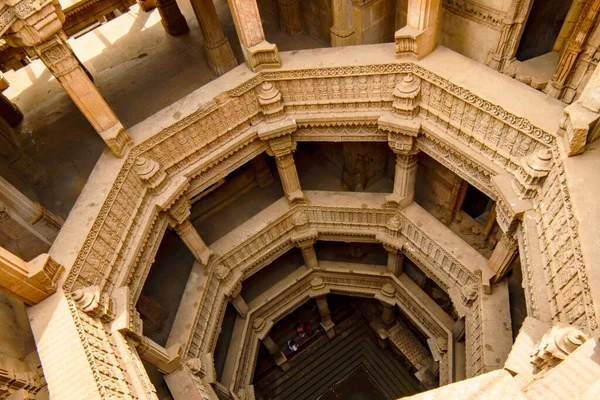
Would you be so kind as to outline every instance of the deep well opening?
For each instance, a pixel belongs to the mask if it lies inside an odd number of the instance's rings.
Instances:
[[[370,143],[348,142],[341,143],[329,142],[298,142],[297,149],[295,155],[301,186],[306,190],[347,191],[390,193],[393,189],[394,164],[395,158],[393,153],[386,143]]]
[[[415,371],[402,353],[388,340],[384,340],[378,337],[373,327],[380,323],[381,305],[376,300],[334,295],[328,295],[327,300],[336,331],[334,337],[329,337],[319,323],[320,318],[317,303],[313,300],[308,301],[276,323],[270,331],[269,336],[288,360],[284,371],[274,363],[272,354],[261,344],[254,375],[254,382],[257,398],[263,399],[330,398],[347,398],[355,398],[360,392],[373,393],[375,397],[366,398],[397,398],[423,391],[423,386],[414,375]],[[412,338],[420,342],[424,340],[419,332],[413,331],[414,327],[399,315],[398,320],[412,332]],[[312,332],[303,336],[297,334],[296,328],[299,323],[312,323]],[[352,376],[360,376],[355,389],[340,388],[340,383],[348,380]],[[294,351],[289,348],[289,341],[294,341],[299,348]]]

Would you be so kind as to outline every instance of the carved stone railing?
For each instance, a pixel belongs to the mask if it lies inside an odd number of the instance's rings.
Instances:
[[[452,381],[452,319],[431,301],[425,305],[402,281],[390,274],[369,273],[362,271],[366,269],[360,264],[350,264],[352,271],[327,267],[337,263],[325,262],[322,268],[308,272],[291,283],[285,285],[262,304],[251,309],[246,320],[239,354],[236,360],[235,372],[231,388],[235,392],[251,383],[258,350],[259,338],[266,336],[274,323],[309,299],[326,294],[336,294],[375,298],[386,297],[386,303],[397,305],[410,320],[429,338],[439,339],[449,346],[440,363],[439,382],[441,386]]]
[[[588,274],[582,258],[577,223],[570,211],[572,206],[555,137],[552,133],[532,124],[528,119],[510,112],[511,104],[498,105],[478,96],[479,84],[463,83],[463,87],[427,69],[437,52],[420,62],[395,60],[391,45],[382,45],[373,50],[375,65],[344,65],[342,60],[328,61],[328,67],[312,67],[309,61],[283,63],[291,69],[269,70],[251,74],[232,71],[227,80],[217,80],[128,131],[137,143],[121,161],[101,159],[112,170],[118,168],[110,187],[101,181],[103,201],[101,206],[87,213],[81,225],[88,226],[87,219],[93,219],[85,239],[70,243],[67,252],[72,254],[74,245],[80,248],[63,285],[66,293],[89,287],[98,287],[102,301],[108,303],[119,287],[131,286],[130,307],[134,306],[166,225],[163,214],[182,196],[190,198],[266,149],[266,143],[259,139],[257,130],[265,123],[257,95],[261,83],[268,81],[279,88],[285,113],[289,119],[295,119],[297,128],[291,140],[348,140],[382,141],[391,134],[415,136],[418,149],[425,152],[495,199],[499,195],[490,181],[501,172],[517,175],[522,158],[546,147],[552,151],[551,171],[538,196],[532,200],[543,257],[540,264],[546,272],[547,296],[555,310],[551,317],[577,325],[587,334],[597,330],[595,310],[588,283]],[[387,122],[393,114],[394,88],[408,72],[416,78],[421,91],[418,113],[410,119]],[[457,283],[473,279],[474,270],[466,268],[464,275],[451,276],[453,260],[434,275],[434,264],[441,260],[434,254],[421,254],[422,264],[429,259],[429,271],[436,282],[452,279]],[[202,301],[197,324],[212,332],[220,322],[224,308]],[[281,243],[265,258],[246,271],[250,274],[292,246],[291,242]],[[196,332],[187,351],[210,347],[205,334]],[[356,237],[372,240],[388,228],[380,227],[357,230]],[[205,298],[214,298],[224,283],[206,285]],[[142,158],[154,165],[151,175],[137,168]],[[209,282],[220,281],[212,267],[208,275]],[[329,232],[323,225],[323,234],[343,236],[343,232]],[[175,109],[187,116],[181,118],[172,116]],[[94,317],[110,321],[110,313]],[[479,74],[492,76],[493,71],[478,70]],[[546,104],[540,95],[538,106],[542,109]],[[78,319],[80,311],[72,309],[73,318]],[[100,307],[108,311],[110,303]],[[388,215],[382,208],[377,214]]]

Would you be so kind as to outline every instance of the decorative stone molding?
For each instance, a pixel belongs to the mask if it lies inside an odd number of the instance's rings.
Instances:
[[[261,106],[263,115],[264,115],[267,122],[272,122],[280,120],[284,117],[284,108],[280,91],[277,88],[272,82],[263,82],[258,92],[258,101]]]
[[[102,295],[98,286],[93,286],[76,290],[72,292],[71,296],[77,305],[79,309],[91,316],[96,317],[105,322],[113,320],[115,316],[115,313],[112,299],[106,297]]]
[[[552,167],[552,152],[548,149],[543,149],[526,157],[523,160],[513,182],[513,186],[521,198],[530,199],[536,196],[538,192],[538,188],[542,185],[549,172]]]
[[[142,181],[148,184],[150,190],[154,193],[160,193],[166,186],[166,180],[167,174],[157,161],[141,156],[136,158],[134,166],[134,169]]]
[[[544,335],[539,343],[532,349],[531,358],[531,363],[536,367],[539,372],[556,366],[565,359],[588,339],[588,336],[579,330],[569,325],[559,323],[555,325]]]

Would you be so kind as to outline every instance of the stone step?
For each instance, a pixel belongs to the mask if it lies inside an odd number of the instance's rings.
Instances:
[[[328,341],[325,346],[311,352],[311,356],[304,359],[300,363],[292,364],[292,368],[285,373],[280,375],[275,381],[271,381],[268,387],[270,390],[266,391],[267,386],[258,386],[265,395],[280,395],[297,391],[308,384],[314,384],[310,381],[320,376],[328,376],[327,371],[331,368],[335,368],[340,365],[340,361],[342,361],[360,350],[355,345],[368,329],[365,323],[353,329],[343,331]]]
[[[255,387],[259,390],[265,387],[270,387],[277,384],[275,381],[282,377],[285,379],[288,374],[292,376],[294,370],[301,370],[310,366],[312,358],[311,356],[320,352],[326,352],[332,347],[336,345],[340,339],[351,334],[356,330],[361,329],[361,324],[356,322],[361,321],[359,314],[350,318],[340,324],[337,328],[340,332],[332,339],[323,338],[313,345],[311,352],[302,352],[292,360],[290,362],[291,370],[285,373],[279,369],[255,382]]]

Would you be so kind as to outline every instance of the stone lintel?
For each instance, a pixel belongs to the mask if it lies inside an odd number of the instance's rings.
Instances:
[[[377,241],[382,243],[385,246],[389,246],[399,251],[402,251],[403,247],[406,243],[406,240],[405,240],[401,238],[392,238],[389,236],[382,233],[377,233],[375,237]]]

